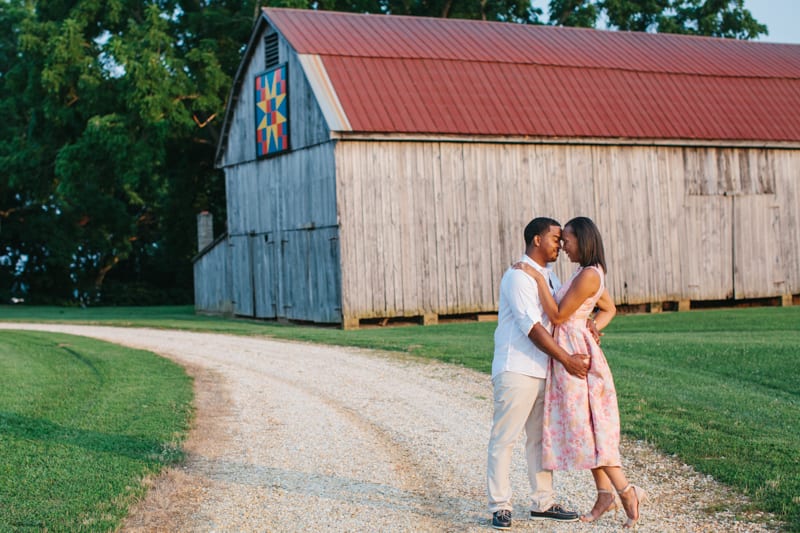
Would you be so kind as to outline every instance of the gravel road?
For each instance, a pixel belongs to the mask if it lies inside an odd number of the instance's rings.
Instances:
[[[459,532],[490,531],[485,499],[485,454],[491,418],[491,382],[486,374],[391,353],[249,337],[165,330],[69,325],[0,323],[0,329],[32,329],[76,334],[155,352],[184,366],[195,379],[196,422],[185,445],[187,461],[149,481],[148,495],[132,510],[124,531],[183,531],[200,532],[289,531]],[[746,511],[747,501],[671,457],[657,453],[644,443],[623,441],[623,461],[630,479],[648,490],[651,500],[643,508],[639,531],[769,531],[770,516]],[[605,515],[597,524],[559,524],[526,521],[527,483],[521,445],[514,456],[515,531],[618,531],[624,515]],[[595,496],[589,472],[556,472],[555,479],[559,502],[582,511],[589,510]]]

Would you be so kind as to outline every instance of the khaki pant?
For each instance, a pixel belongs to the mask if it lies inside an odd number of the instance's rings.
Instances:
[[[549,509],[555,503],[552,482],[552,471],[542,469],[542,438],[545,379],[509,372],[504,372],[493,378],[494,394],[494,416],[488,450],[487,489],[490,513],[505,509],[512,510],[511,497],[510,471],[513,448],[524,428],[526,435],[525,450],[532,496],[531,510],[542,511]]]

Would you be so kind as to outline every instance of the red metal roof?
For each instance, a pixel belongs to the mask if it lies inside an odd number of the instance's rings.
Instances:
[[[800,141],[800,46],[699,37],[525,25],[507,23],[378,15],[364,15],[305,10],[263,8],[264,15],[298,53],[319,56],[353,132],[536,136],[541,137],[610,137],[668,139]]]

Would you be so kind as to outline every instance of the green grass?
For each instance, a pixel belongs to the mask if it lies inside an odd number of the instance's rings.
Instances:
[[[654,443],[665,452],[677,454],[685,462],[752,497],[759,508],[773,512],[785,521],[788,530],[800,531],[800,361],[800,307],[784,309],[772,308],[698,312],[665,315],[623,317],[609,332],[605,347],[615,374],[622,413],[623,433]]]
[[[144,493],[143,477],[183,458],[180,445],[187,432],[191,411],[191,380],[180,367],[151,353],[75,336],[36,332],[1,331],[0,336],[0,531],[109,531],[118,527],[130,504]]]
[[[800,307],[713,310],[616,317],[602,342],[616,379],[624,434],[649,441],[667,453],[676,454],[685,462],[752,497],[756,507],[776,514],[790,531],[800,531],[800,403]],[[423,327],[374,328],[351,331],[195,316],[191,307],[82,309],[0,307],[0,320],[73,321],[114,325],[134,325],[255,335],[397,351],[440,360],[486,372],[490,371],[494,323],[460,323]]]

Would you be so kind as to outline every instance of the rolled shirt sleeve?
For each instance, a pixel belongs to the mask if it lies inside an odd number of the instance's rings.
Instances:
[[[514,270],[511,274],[506,294],[512,315],[517,326],[526,337],[537,322],[542,324],[543,320],[539,298],[538,289],[535,281],[522,270]]]

